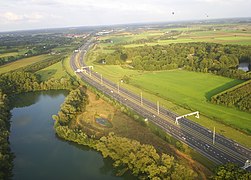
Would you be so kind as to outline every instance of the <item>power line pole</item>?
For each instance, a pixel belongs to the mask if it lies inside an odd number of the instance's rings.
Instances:
[[[213,135],[213,146],[215,143],[215,128],[214,126]]]
[[[119,86],[119,81],[117,84],[117,87],[118,95],[120,91]]]
[[[103,83],[103,79],[102,74],[100,74],[101,86]]]
[[[157,101],[157,111],[159,115],[159,101]]]

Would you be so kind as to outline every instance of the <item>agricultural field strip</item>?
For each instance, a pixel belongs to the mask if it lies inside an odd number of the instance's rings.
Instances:
[[[202,134],[187,126],[185,128],[186,132],[195,136],[198,137],[205,142],[207,142],[207,144],[211,144],[212,143],[212,139],[210,139],[206,136],[203,135],[205,134]],[[234,151],[230,149],[227,150],[227,148],[226,148],[220,144],[216,142],[215,146],[216,145],[220,146],[218,148],[225,152],[227,154],[234,157],[240,161],[244,161],[242,160],[245,159],[247,159],[243,156],[238,154]],[[170,121],[170,118],[166,117],[165,114],[160,111],[160,114],[158,114],[156,113],[156,109],[154,109],[148,105],[144,105],[143,107],[147,110],[151,112],[153,114],[159,117],[164,119],[169,122],[173,125],[177,127],[179,127],[180,126],[176,125],[174,121]],[[126,95],[127,94],[122,93],[124,91],[119,91],[119,94],[124,97],[124,98],[129,99],[136,104],[142,107],[138,99],[134,98],[131,97]],[[104,84],[104,83],[102,84],[115,92],[117,91],[117,89],[113,87],[108,84]],[[99,83],[100,83],[100,79],[98,79],[94,76],[91,77],[96,79],[94,80]],[[240,158],[239,159],[240,155],[243,159]],[[121,95],[121,93],[124,94],[125,95]],[[229,150],[231,151],[231,153],[228,151]]]
[[[26,66],[40,62],[50,58],[50,56],[46,55],[37,55],[39,56],[35,56],[22,59],[16,61],[0,66],[0,70],[3,72],[0,72],[0,74],[7,72],[11,70],[15,70]]]
[[[206,138],[205,140],[209,141],[208,138],[209,137],[203,137],[203,139]],[[95,80],[98,82],[101,80],[97,79]],[[137,100],[133,100],[137,102],[137,104],[138,104]],[[156,113],[155,110],[154,113]],[[222,150],[225,151],[225,149]],[[115,87],[110,87],[113,88]],[[234,150],[233,152],[235,153]],[[93,77],[92,76],[92,78],[93,78]],[[96,77],[95,76],[95,78],[96,78]],[[127,97],[127,96],[126,95],[126,97]],[[152,112],[152,109],[151,110]],[[166,118],[166,117],[165,116],[165,118]],[[173,122],[172,121],[172,123],[173,123]],[[227,152],[228,154],[228,151]],[[238,157],[239,157],[239,156],[238,155]]]

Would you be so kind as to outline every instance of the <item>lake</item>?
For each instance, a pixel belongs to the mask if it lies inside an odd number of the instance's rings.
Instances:
[[[127,174],[122,177],[116,177],[115,172],[112,166],[112,161],[109,159],[104,159],[100,153],[89,148],[81,146],[59,139],[55,134],[53,126],[54,122],[51,116],[57,113],[68,92],[60,91],[46,91],[48,92],[28,93],[15,97],[15,106],[12,110],[10,142],[12,152],[15,154],[13,174],[14,174],[13,179],[20,180],[25,180],[34,179],[39,180],[50,179],[57,180],[70,179],[74,180],[81,179],[100,179],[104,180],[121,179],[135,179],[128,174]]]

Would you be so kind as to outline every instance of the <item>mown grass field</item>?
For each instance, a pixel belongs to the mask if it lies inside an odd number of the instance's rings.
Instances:
[[[175,71],[167,71],[155,73],[149,73],[138,76],[133,76],[130,84],[150,93],[171,101],[176,103],[182,106],[192,110],[199,110],[203,114],[213,118],[219,119],[226,124],[236,127],[243,130],[247,130],[251,131],[251,114],[243,112],[233,109],[209,103],[210,97],[213,95],[230,88],[244,81],[226,78],[209,74],[177,70]]]
[[[59,79],[67,75],[65,70],[64,70],[62,62],[57,62],[59,63],[56,63],[48,67],[43,69],[36,72],[37,75],[38,73],[41,77],[42,82],[43,81],[47,80],[51,78],[54,78]]]
[[[21,59],[11,63],[1,66],[0,67],[0,74],[4,73],[24,67],[32,64],[35,63],[42,61],[50,57],[49,55],[41,55],[37,56]]]

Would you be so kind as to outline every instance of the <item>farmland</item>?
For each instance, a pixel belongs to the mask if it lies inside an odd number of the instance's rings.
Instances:
[[[50,57],[49,55],[38,55],[40,56],[36,56],[22,59],[8,64],[4,65],[0,67],[0,74],[10,71],[15,70],[19,68],[27,66],[44,60]]]
[[[233,109],[231,109],[221,106],[214,105],[208,102],[211,96],[236,85],[243,82],[239,80],[235,80],[214,75],[201,73],[191,72],[177,70],[175,71],[167,71],[155,73],[151,73],[145,74],[138,76],[133,76],[130,81],[130,84],[150,93],[158,96],[164,99],[169,100],[175,103],[192,110],[199,110],[202,114],[219,119],[224,123],[243,130],[251,131],[250,114]],[[236,121],[237,118],[240,121]]]
[[[139,30],[135,32],[126,32],[100,37],[100,40],[104,40],[100,45],[104,47],[120,44],[127,48],[130,47],[145,46],[143,45],[153,46],[158,44],[163,45],[174,43],[202,42],[210,42],[224,44],[232,44],[247,45],[251,45],[251,28],[249,25],[243,26],[234,25],[224,26],[220,26],[214,25],[216,26],[198,25],[191,25],[186,27],[180,28],[171,28],[151,30]],[[113,43],[104,43],[108,38]],[[141,42],[138,40],[146,40],[145,42]],[[175,35],[171,34],[175,31]]]

